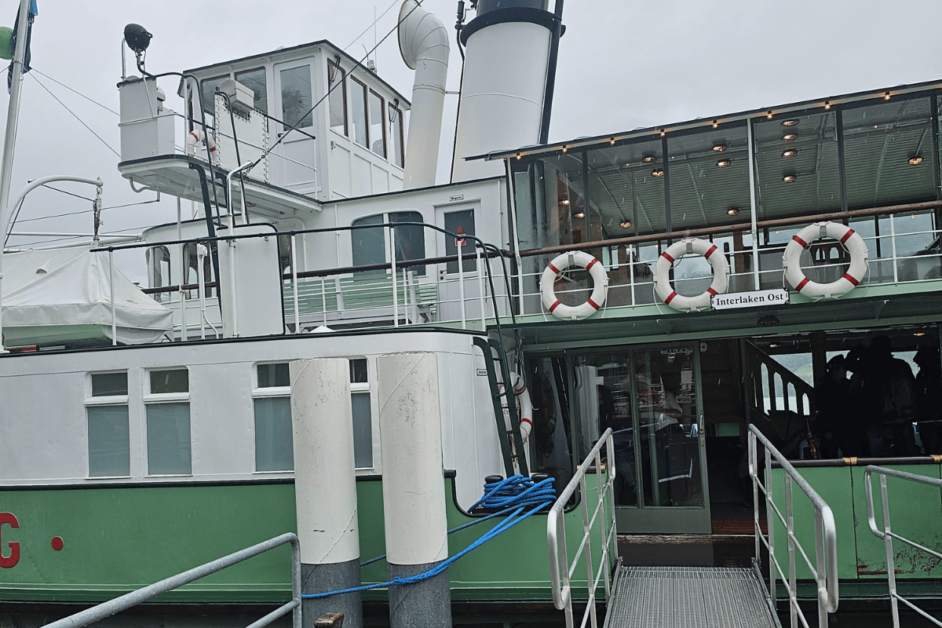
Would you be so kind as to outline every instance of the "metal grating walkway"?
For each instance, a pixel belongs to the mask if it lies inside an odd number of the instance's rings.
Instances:
[[[765,588],[752,570],[739,568],[637,567],[622,567],[617,588],[613,593],[606,624],[610,628],[656,628],[681,626],[685,628],[778,628],[778,623],[773,617],[766,603]]]

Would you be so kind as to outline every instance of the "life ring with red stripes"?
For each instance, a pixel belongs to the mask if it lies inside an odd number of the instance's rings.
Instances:
[[[730,268],[725,256],[711,241],[700,239],[688,238],[674,243],[664,251],[658,259],[655,268],[655,290],[659,298],[667,305],[680,311],[691,312],[709,309],[711,296],[725,293],[728,288]],[[673,288],[670,282],[670,271],[674,262],[689,254],[702,255],[711,265],[713,272],[713,280],[709,288],[698,296],[689,297],[680,295]]]
[[[864,278],[868,271],[868,248],[862,237],[852,229],[840,223],[830,222],[820,222],[807,226],[794,236],[785,249],[783,260],[786,281],[799,293],[810,297],[837,298],[853,290]],[[802,272],[800,265],[800,257],[803,250],[809,248],[812,243],[822,238],[831,238],[840,242],[850,254],[850,264],[845,274],[835,281],[825,284],[813,282]]]
[[[540,283],[541,296],[543,307],[556,317],[566,320],[579,320],[587,318],[600,309],[606,300],[609,281],[607,274],[603,266],[596,258],[585,252],[577,251],[561,254],[550,262],[544,271]],[[573,266],[580,266],[589,272],[593,280],[593,291],[586,302],[578,306],[568,306],[561,303],[556,296],[554,286],[556,280],[560,273]]]

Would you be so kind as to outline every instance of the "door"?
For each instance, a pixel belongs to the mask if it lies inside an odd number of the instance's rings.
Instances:
[[[311,59],[287,63],[275,64],[274,71],[276,102],[273,115],[278,116],[285,124],[270,121],[269,132],[272,143],[283,137],[281,143],[273,150],[272,179],[275,184],[300,193],[309,193],[317,191],[314,115],[316,111],[311,111],[313,104],[313,67]],[[297,128],[289,130],[292,126]]]
[[[700,381],[698,348],[694,343],[635,349],[620,349],[574,356],[574,400],[577,432],[581,441],[577,451],[586,452],[606,428],[612,428],[615,442],[615,496],[619,531],[653,533],[711,533],[711,523],[706,468],[705,440]]]
[[[486,294],[486,287],[482,292],[483,270],[480,278],[476,259],[462,259],[460,266],[458,261],[448,262],[439,268],[439,299],[441,303],[441,321],[461,321],[462,295],[466,321],[481,320],[481,296]],[[475,235],[475,206],[467,206],[460,208],[438,209],[437,224],[450,233],[470,235]],[[474,255],[476,246],[472,240],[456,238],[439,233],[438,237],[440,254],[446,256],[456,256],[460,248],[462,255]],[[461,276],[464,281],[458,281]]]

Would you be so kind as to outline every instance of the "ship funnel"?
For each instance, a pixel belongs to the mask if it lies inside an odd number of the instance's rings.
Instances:
[[[459,37],[466,49],[455,141],[452,182],[458,182],[504,175],[504,164],[500,161],[464,160],[468,158],[504,149],[509,150],[545,142],[552,97],[559,38],[562,34],[561,17],[563,0],[556,0],[555,14],[547,10],[548,0],[478,0],[476,17],[461,29]]]
[[[407,66],[416,71],[414,82],[404,178],[404,188],[409,189],[435,185],[449,54],[449,33],[438,18],[414,0],[406,0],[401,7],[399,18],[398,38],[401,55]]]

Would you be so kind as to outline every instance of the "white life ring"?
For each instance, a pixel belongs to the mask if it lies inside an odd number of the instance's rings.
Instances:
[[[516,373],[510,372],[510,378],[513,383],[513,387],[515,402],[517,407],[520,426],[520,432],[522,441],[525,445],[532,430],[532,403],[529,394],[522,377]],[[510,430],[510,417],[506,406],[504,409],[504,417],[505,429]],[[500,391],[504,391],[504,384],[499,382],[498,386]]]
[[[658,259],[655,268],[655,289],[658,296],[666,305],[681,311],[691,312],[709,309],[711,296],[725,293],[728,289],[730,269],[727,259],[722,253],[717,253],[718,247],[708,240],[688,238],[674,243],[664,251]],[[713,270],[713,281],[706,291],[694,297],[686,297],[677,293],[671,285],[669,275],[673,262],[689,254],[702,255],[710,264]]]
[[[606,300],[609,281],[607,274],[603,266],[596,258],[585,252],[577,251],[561,254],[551,261],[544,271],[540,283],[540,287],[543,306],[553,315],[564,320],[580,320],[590,316],[600,309]],[[587,301],[581,305],[573,307],[562,304],[556,297],[554,286],[557,276],[564,270],[576,264],[589,272],[593,280],[593,290]]]
[[[862,237],[852,229],[840,223],[830,222],[823,222],[810,225],[801,230],[787,245],[783,257],[786,281],[798,292],[809,297],[837,298],[853,290],[864,278],[868,271],[868,248]],[[814,242],[826,237],[839,241],[849,253],[851,258],[848,270],[843,276],[835,281],[825,284],[813,282],[802,272],[800,265],[800,257],[803,250],[807,248]]]

